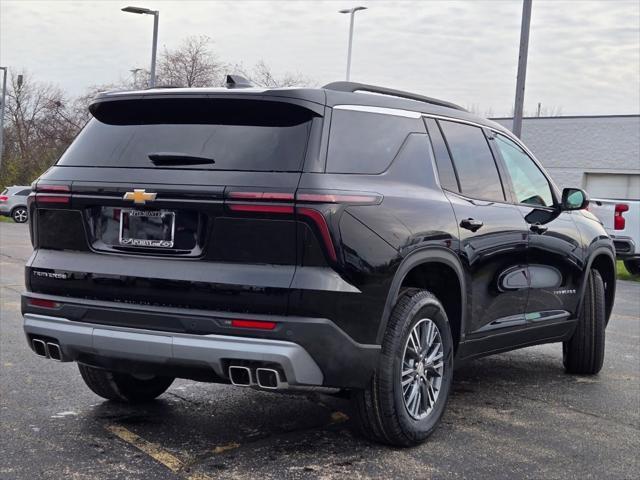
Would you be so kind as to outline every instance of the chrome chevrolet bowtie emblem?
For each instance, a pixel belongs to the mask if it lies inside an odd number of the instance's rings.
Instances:
[[[132,200],[136,204],[144,205],[148,201],[152,201],[156,199],[156,193],[148,193],[143,189],[134,189],[134,192],[126,192],[123,198],[125,200]]]

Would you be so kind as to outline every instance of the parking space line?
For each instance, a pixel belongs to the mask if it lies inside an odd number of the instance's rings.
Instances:
[[[186,464],[175,456],[165,450],[157,444],[146,440],[136,434],[121,426],[117,425],[106,425],[105,429],[127,443],[133,446],[149,456],[176,474],[186,474],[186,480],[211,480],[211,477],[201,473],[190,474],[182,471]]]

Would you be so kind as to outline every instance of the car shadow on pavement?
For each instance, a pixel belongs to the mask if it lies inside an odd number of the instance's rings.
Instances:
[[[294,395],[259,391],[229,386],[179,381],[158,400],[147,404],[133,405],[104,402],[95,405],[83,415],[86,427],[94,436],[99,430],[107,438],[113,426],[127,430],[137,437],[158,445],[182,459],[185,464],[208,470],[223,470],[239,464],[249,469],[256,457],[278,459],[285,455],[296,465],[315,465],[318,458],[333,459],[329,463],[338,469],[364,460],[376,452],[397,450],[370,443],[357,434],[347,399],[312,394]],[[563,373],[561,359],[549,354],[524,350],[474,361],[456,370],[450,403],[441,428],[436,431],[428,443],[450,435],[460,422],[465,422],[469,411],[493,405],[503,408],[516,408],[522,397],[541,387],[563,382],[572,383],[571,378]]]

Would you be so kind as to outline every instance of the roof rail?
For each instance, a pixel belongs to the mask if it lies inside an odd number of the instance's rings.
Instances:
[[[429,97],[398,90],[353,82],[341,81],[329,83],[321,88],[325,89],[352,93],[360,91],[409,99],[458,110],[465,111],[467,110],[462,107],[446,101],[436,99]]]

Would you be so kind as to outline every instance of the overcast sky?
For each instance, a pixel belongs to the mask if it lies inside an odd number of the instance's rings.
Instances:
[[[287,1],[170,1],[124,0],[120,1],[0,0],[0,64],[29,72],[39,80],[57,84],[72,95],[80,94],[90,85],[111,83],[127,77],[131,68],[149,66],[153,17],[123,13],[119,9],[129,4],[160,10],[159,46],[175,47],[187,35],[207,35],[213,38],[215,50],[221,60],[250,65],[262,59],[277,73],[299,72],[320,84],[344,79],[349,16],[336,13],[340,9],[361,4],[370,8],[356,14],[351,80],[403,89],[445,99],[477,110],[480,114],[505,115],[511,112],[515,88],[522,0],[466,1],[367,1],[353,0],[317,2]],[[640,4],[639,0],[567,1],[533,0],[533,6],[525,110],[533,114],[539,101],[547,108],[561,108],[564,115],[640,113]]]

